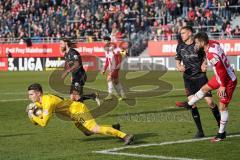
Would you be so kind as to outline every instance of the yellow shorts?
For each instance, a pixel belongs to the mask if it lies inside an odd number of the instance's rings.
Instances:
[[[69,110],[70,114],[71,112],[71,118],[75,121],[75,125],[77,122],[79,126],[80,124],[86,129],[90,131],[92,131],[95,127],[97,124],[95,120],[90,113],[90,111],[88,109],[85,104],[78,102],[74,102],[70,105]],[[82,127],[78,127],[79,129]]]

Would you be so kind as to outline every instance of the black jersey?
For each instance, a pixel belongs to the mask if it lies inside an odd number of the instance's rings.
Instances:
[[[185,66],[184,78],[188,78],[192,79],[199,78],[207,75],[206,74],[206,73],[201,71],[201,66],[204,60],[205,54],[206,53],[202,50],[200,50],[196,52],[194,48],[195,44],[195,43],[190,44],[192,45],[188,45],[183,42],[181,43],[179,43],[176,50],[177,52],[175,59],[178,60],[182,61]]]
[[[85,71],[83,67],[82,60],[81,56],[80,56],[79,52],[74,49],[71,48],[64,56],[65,62],[68,67],[72,67],[74,64],[74,62],[78,61],[79,65],[79,67],[75,70],[72,72],[72,76],[74,77],[78,77],[81,78],[78,76],[85,75]]]

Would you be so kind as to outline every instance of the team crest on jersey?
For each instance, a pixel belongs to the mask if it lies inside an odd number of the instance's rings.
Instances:
[[[76,87],[80,86],[81,85],[77,82],[75,82],[74,85]]]
[[[74,55],[74,59],[78,59],[78,56],[76,55]]]

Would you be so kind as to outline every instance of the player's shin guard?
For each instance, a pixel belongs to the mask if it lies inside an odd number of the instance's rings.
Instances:
[[[204,92],[201,90],[200,90],[195,94],[194,95],[188,103],[190,106],[194,105],[194,104],[205,96]]]
[[[219,133],[223,133],[225,131],[226,125],[228,121],[228,110],[224,111],[220,111],[221,117],[220,125],[219,129]]]
[[[127,135],[126,134],[122,132],[111,127],[101,126],[99,126],[99,132],[98,133],[100,134],[114,136],[121,138],[123,138]]]
[[[211,108],[211,110],[216,120],[219,127],[220,127],[220,123],[221,117],[217,104],[216,106],[216,103],[214,108]]]
[[[201,124],[200,115],[198,111],[198,108],[196,107],[191,109],[192,115],[193,118],[199,133],[203,133],[202,125]]]

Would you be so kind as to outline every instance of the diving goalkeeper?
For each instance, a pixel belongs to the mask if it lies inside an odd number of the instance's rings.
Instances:
[[[86,105],[80,102],[73,101],[69,99],[65,99],[61,97],[51,94],[43,94],[42,86],[37,83],[33,83],[35,84],[31,84],[28,88],[28,96],[30,100],[34,103],[36,107],[41,108],[42,108],[42,115],[38,116],[34,114],[34,110],[30,109],[28,111],[28,116],[31,121],[43,127],[45,127],[48,123],[50,119],[55,111],[60,110],[72,120],[74,121],[76,127],[81,130],[84,134],[88,136],[94,134],[99,134],[113,136],[117,137],[123,140],[126,145],[130,144],[134,141],[134,137],[135,136],[124,133],[123,132],[119,130],[120,126],[116,127],[112,126],[98,125],[95,120],[90,113],[90,112]]]

